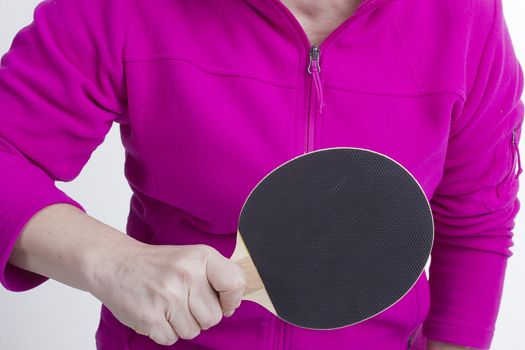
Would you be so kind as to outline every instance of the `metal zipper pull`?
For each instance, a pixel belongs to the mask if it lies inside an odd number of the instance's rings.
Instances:
[[[320,63],[319,64],[320,50],[319,45],[313,45],[310,50],[310,59],[307,71],[312,75],[316,88],[318,98],[319,112],[321,115],[323,110],[324,104],[324,100],[323,91],[319,74],[321,70]]]
[[[318,45],[313,45],[310,50],[310,60],[308,68],[308,73],[312,75],[312,63],[315,62],[315,67],[314,69],[318,72],[322,71],[321,70],[319,63],[320,49]]]

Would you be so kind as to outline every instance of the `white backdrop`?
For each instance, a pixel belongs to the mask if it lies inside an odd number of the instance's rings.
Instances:
[[[0,287],[0,349],[13,350],[42,349],[48,350],[62,349],[95,350],[94,334],[98,324],[100,302],[89,294],[64,285],[53,280],[49,280],[39,287],[25,293],[11,293]],[[131,193],[123,174],[124,155],[116,123],[102,145],[96,150],[78,178],[70,183],[58,183],[59,187],[83,204],[90,215],[124,232],[128,208],[128,203]],[[524,224],[525,210],[521,210],[517,218],[514,233],[514,255],[510,258],[505,282],[504,293],[492,350],[514,349],[525,349],[524,333],[525,321],[525,249]],[[7,51],[16,32],[32,21],[33,11],[39,0],[0,0],[0,56]],[[518,56],[525,69],[525,3],[520,0],[506,0],[504,5],[505,15]],[[521,186],[519,195],[525,207],[525,186]],[[525,142],[520,145],[520,149],[525,149]]]

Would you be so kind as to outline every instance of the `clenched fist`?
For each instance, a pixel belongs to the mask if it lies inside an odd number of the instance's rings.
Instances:
[[[90,292],[109,308],[120,321],[140,334],[148,336],[157,343],[163,345],[173,345],[179,338],[188,339],[196,337],[199,333],[219,323],[223,316],[230,316],[239,305],[246,285],[246,276],[240,267],[211,247],[204,244],[175,246],[165,245],[156,246],[134,241],[116,248],[110,253],[97,258],[97,266],[94,270],[94,282]]]

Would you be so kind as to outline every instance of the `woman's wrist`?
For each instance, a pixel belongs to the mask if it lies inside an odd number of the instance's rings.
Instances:
[[[46,207],[36,213],[28,220],[14,246],[9,258],[9,263],[20,268],[55,280],[81,290],[90,291],[94,281],[97,271],[104,268],[98,261],[105,256],[109,255],[109,249],[133,240],[132,238],[91,217],[79,209],[69,204],[57,203]]]
[[[86,290],[99,299],[105,286],[107,285],[109,280],[114,278],[123,265],[127,258],[132,252],[147,246],[148,245],[125,234],[108,226],[97,234],[98,236],[94,242],[91,242],[89,249],[85,250],[83,274],[86,282]]]
[[[18,267],[50,278],[77,289],[89,292],[93,294],[105,279],[111,278],[112,270],[116,264],[112,262],[121,252],[144,244],[88,215],[79,209],[69,204],[57,203],[42,209],[31,218],[25,226],[11,254],[9,262]]]

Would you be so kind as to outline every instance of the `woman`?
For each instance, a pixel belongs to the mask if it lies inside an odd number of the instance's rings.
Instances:
[[[0,74],[0,229],[1,283],[11,291],[29,290],[51,278],[91,293],[102,301],[101,319],[96,336],[98,349],[361,349],[489,349],[499,306],[514,219],[519,208],[517,193],[520,170],[518,147],[523,117],[523,78],[503,17],[501,0],[485,1],[334,0],[319,2],[308,0],[107,1],[55,0],[38,5],[33,24],[17,33],[10,50],[3,56]],[[289,159],[312,150],[339,146],[353,146],[375,150],[398,160],[419,180],[433,207],[436,233],[428,282],[424,273],[409,293],[387,311],[354,326],[328,331],[314,331],[288,325],[255,303],[239,301],[246,282],[239,267],[227,259],[233,251],[238,214],[247,195],[265,174]],[[73,181],[115,121],[119,124],[126,153],[125,174],[133,192],[125,235],[87,215],[82,205],[56,188],[53,181]]]

